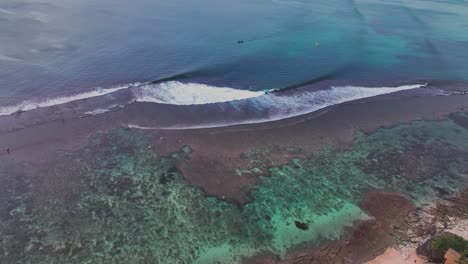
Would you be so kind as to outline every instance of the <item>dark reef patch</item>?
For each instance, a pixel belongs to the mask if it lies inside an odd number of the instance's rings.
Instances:
[[[413,179],[423,179],[437,173],[448,170],[450,164],[458,159],[468,160],[467,153],[459,150],[452,146],[437,144],[415,144],[406,146],[401,150],[373,153],[367,158],[371,161],[362,169],[366,172],[376,172],[385,178],[391,177],[396,175]]]
[[[468,129],[468,113],[454,113],[456,114],[451,114],[450,117],[455,122],[459,125],[463,127]]]
[[[178,171],[179,170],[175,167],[172,167],[168,169],[167,172],[162,173],[160,177],[159,178],[159,183],[162,184],[166,184],[174,180],[177,175]]]
[[[305,223],[298,221],[296,221],[294,222],[296,227],[299,229],[304,230],[308,230],[308,228],[309,228],[307,223]]]

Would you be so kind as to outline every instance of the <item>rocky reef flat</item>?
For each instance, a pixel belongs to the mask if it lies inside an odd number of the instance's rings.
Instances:
[[[279,127],[263,125],[254,129],[237,128],[216,130],[158,131],[111,127],[90,133],[71,144],[54,140],[48,148],[38,143],[20,148],[12,146],[9,154],[3,154],[0,161],[0,234],[0,259],[3,263],[277,263],[378,263],[378,257],[391,247],[396,250],[411,249],[424,256],[423,244],[444,232],[463,234],[468,213],[466,203],[468,180],[468,114],[461,109],[466,102],[462,100],[457,104],[448,104],[430,118],[417,118],[431,113],[421,108],[412,116],[390,115],[378,122],[364,115],[353,123],[338,112],[353,109],[354,115],[373,103],[346,105],[306,120],[283,124]],[[8,132],[11,137],[28,131],[24,130]],[[335,132],[326,135],[327,128]],[[42,147],[43,155],[36,154]],[[318,122],[323,125],[316,131]]]

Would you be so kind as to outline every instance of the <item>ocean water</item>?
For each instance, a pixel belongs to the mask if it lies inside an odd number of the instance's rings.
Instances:
[[[236,0],[146,0],[134,1],[112,0],[0,0],[0,120],[2,124],[19,123],[11,128],[0,127],[0,132],[22,136],[20,131],[32,131],[34,145],[46,146],[41,130],[34,127],[50,122],[79,126],[67,119],[101,116],[116,111],[109,120],[116,129],[90,135],[87,142],[79,147],[57,151],[53,161],[23,162],[15,154],[29,150],[30,145],[12,146],[0,161],[0,243],[0,263],[201,263],[244,263],[246,258],[265,253],[284,258],[298,248],[318,246],[328,241],[342,239],[351,226],[370,217],[359,205],[368,190],[381,189],[401,193],[418,206],[453,195],[467,186],[468,141],[467,114],[455,115],[446,120],[413,122],[358,135],[348,149],[326,149],[291,159],[281,166],[254,154],[277,155],[276,142],[238,154],[250,163],[231,171],[241,178],[246,174],[259,178],[255,185],[249,186],[248,203],[240,204],[211,196],[188,182],[180,170],[200,149],[192,149],[189,138],[177,152],[160,154],[156,143],[165,140],[159,134],[141,132],[145,129],[190,129],[266,122],[302,115],[345,102],[393,93],[444,94],[454,91],[438,90],[440,83],[468,83],[468,2],[464,0],[442,1],[404,0]],[[220,151],[220,164],[227,162]]]
[[[99,87],[105,89],[137,82],[143,83],[159,80],[168,80],[244,90],[261,91],[298,86],[324,79],[343,82],[350,85],[361,82],[392,82],[403,81],[414,83],[437,81],[467,81],[468,74],[468,2],[463,0],[443,1],[423,1],[335,0],[319,1],[293,0],[217,1],[213,0],[173,1],[148,0],[134,1],[10,0],[1,0],[0,5],[0,106],[4,107],[27,101],[43,100],[90,91]]]

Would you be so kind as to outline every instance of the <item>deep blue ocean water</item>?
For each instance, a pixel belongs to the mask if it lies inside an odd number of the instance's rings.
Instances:
[[[98,87],[109,87],[119,84],[150,81],[179,76],[179,79],[219,85],[241,89],[261,90],[286,87],[319,79],[345,80],[351,82],[359,80],[386,81],[419,80],[468,81],[468,1],[446,1],[336,0],[317,1],[299,0],[240,0],[236,1],[212,0],[173,0],[169,1],[151,0],[130,1],[114,0],[0,0],[0,105],[19,100],[60,95]]]

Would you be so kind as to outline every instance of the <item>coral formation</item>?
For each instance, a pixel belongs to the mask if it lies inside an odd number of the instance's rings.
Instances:
[[[325,240],[338,239],[346,228],[367,217],[359,207],[359,201],[371,189],[385,189],[403,193],[418,205],[439,197],[450,196],[467,186],[468,142],[468,130],[450,120],[438,121],[420,121],[379,130],[369,135],[360,134],[351,149],[339,152],[331,149],[307,158],[295,158],[285,165],[269,168],[268,176],[261,176],[258,184],[250,192],[251,201],[241,207],[227,201],[207,196],[199,189],[189,185],[178,170],[178,166],[190,157],[191,150],[189,146],[167,156],[159,156],[152,148],[150,136],[126,129],[117,130],[112,133],[94,136],[86,147],[77,151],[62,154],[61,163],[48,170],[38,170],[29,165],[19,164],[6,168],[7,164],[0,164],[0,181],[11,190],[0,197],[6,204],[0,208],[0,262],[5,263],[226,263],[239,263],[244,258],[260,252],[272,252],[282,257],[290,250],[302,245],[313,245]],[[51,179],[66,179],[61,185],[50,183]],[[255,171],[254,167],[239,173]]]

